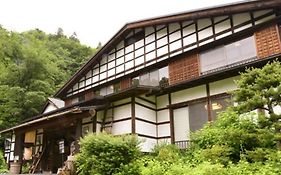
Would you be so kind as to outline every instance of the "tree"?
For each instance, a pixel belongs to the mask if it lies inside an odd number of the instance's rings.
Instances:
[[[273,128],[275,133],[275,137],[279,144],[281,150],[281,136],[280,132],[281,126],[281,114],[277,112],[276,107],[280,107],[281,103],[281,63],[277,60],[267,64],[262,68],[250,68],[246,70],[246,72],[241,74],[241,78],[236,82],[238,86],[237,90],[233,92],[234,97],[234,101],[238,103],[236,109],[239,113],[243,113],[255,110],[264,110],[266,113],[266,115],[260,115],[259,121],[262,127],[266,127],[269,129]]]
[[[39,114],[48,97],[53,95],[56,90],[62,86],[67,79],[75,72],[93,55],[96,50],[81,44],[80,44],[78,39],[69,38],[63,34],[63,30],[59,28],[57,34],[47,34],[38,29],[28,31],[21,33],[7,31],[5,28],[0,27],[0,108],[0,129],[3,129],[12,126],[25,119]]]

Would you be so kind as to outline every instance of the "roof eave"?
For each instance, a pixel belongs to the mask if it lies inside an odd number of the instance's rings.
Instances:
[[[66,92],[68,87],[74,85],[76,80],[82,77],[82,73],[90,69],[91,65],[96,62],[101,58],[103,53],[107,51],[112,47],[113,43],[117,42],[123,35],[131,29],[145,27],[152,25],[155,25],[175,22],[179,21],[188,20],[192,19],[193,20],[206,17],[224,15],[233,13],[237,13],[245,11],[257,10],[281,6],[281,0],[269,0],[265,1],[259,0],[251,0],[249,1],[241,1],[237,3],[226,4],[219,6],[191,11],[187,12],[174,14],[166,16],[159,17],[142,20],[129,23],[125,24],[102,48],[87,62],[67,81],[64,85],[53,97],[62,97]]]

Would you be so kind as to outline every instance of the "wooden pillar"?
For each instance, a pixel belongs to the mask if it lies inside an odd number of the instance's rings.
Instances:
[[[132,129],[132,134],[136,134],[136,124],[135,119],[136,121],[135,108],[135,97],[132,97],[131,100],[131,119],[132,123],[131,121]]]
[[[79,141],[82,136],[82,119],[77,119],[76,123],[75,136],[75,141],[76,139],[75,144],[75,153],[78,153],[80,149],[79,142]]]
[[[93,117],[93,133],[96,133],[97,131],[97,112]]]
[[[206,103],[207,101],[207,108],[208,120],[209,122],[212,121],[212,113],[211,115],[212,109],[211,102],[210,93],[210,89],[209,84],[206,84],[207,99]]]
[[[175,142],[174,126],[174,120],[173,109],[171,107],[171,103],[172,105],[171,100],[171,95],[169,92],[168,96],[169,100],[169,109],[170,123],[170,129],[171,139],[171,143],[174,144]]]
[[[23,135],[25,135],[21,132],[16,131],[15,134],[15,145],[14,152],[14,156],[18,156],[19,160],[19,162],[22,162],[23,154],[23,149],[24,145],[23,143],[24,139]]]

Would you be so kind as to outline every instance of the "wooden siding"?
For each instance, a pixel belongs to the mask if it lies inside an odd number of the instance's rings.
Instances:
[[[191,79],[195,78],[199,76],[199,61],[198,54],[194,54],[194,55],[187,56],[180,59],[174,61],[169,64],[169,69],[170,85],[172,85],[182,81]]]
[[[130,78],[127,78],[122,80],[121,81],[120,83],[121,89],[122,90],[129,88],[131,85],[131,79]]]
[[[257,49],[258,57],[262,59],[275,54],[281,53],[280,40],[280,38],[277,25],[276,26],[275,24],[268,27],[264,28],[260,30],[255,33]]]

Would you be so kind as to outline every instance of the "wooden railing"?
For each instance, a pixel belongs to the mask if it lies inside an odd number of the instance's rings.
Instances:
[[[186,149],[188,147],[189,143],[189,141],[187,140],[183,140],[185,141],[175,141],[175,145],[179,147],[181,149]]]

